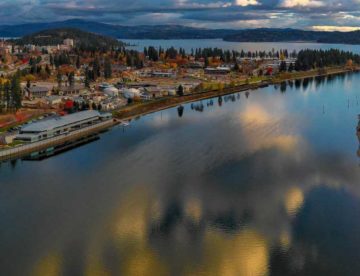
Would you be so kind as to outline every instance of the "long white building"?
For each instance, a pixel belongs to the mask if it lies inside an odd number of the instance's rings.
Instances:
[[[77,130],[111,119],[112,115],[108,113],[102,114],[97,111],[93,110],[88,110],[61,117],[50,119],[27,125],[21,128],[20,133],[16,136],[15,140],[28,143],[35,142],[58,136],[64,134]]]

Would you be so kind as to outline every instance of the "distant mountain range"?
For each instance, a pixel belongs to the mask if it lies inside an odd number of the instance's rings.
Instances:
[[[60,22],[40,23],[33,23],[17,25],[6,25],[0,26],[0,37],[20,37],[44,30],[64,28],[76,28],[81,30],[100,34],[120,39],[215,39],[224,39],[225,41],[248,42],[287,42],[295,41],[327,43],[360,44],[360,31],[348,32],[332,32],[306,31],[294,29],[245,29],[241,30],[227,29],[216,29],[196,28],[177,25],[147,25],[131,26],[115,25],[75,19]]]
[[[217,38],[221,38],[225,35],[230,35],[236,33],[232,30],[226,30],[216,29],[218,30],[194,28],[177,25],[147,25],[131,26],[115,25],[75,19],[74,20],[70,20],[58,22],[42,23],[33,23],[17,25],[6,25],[0,26],[0,37],[20,37],[44,30],[64,28],[76,28],[84,31],[93,32],[122,39],[194,39]]]

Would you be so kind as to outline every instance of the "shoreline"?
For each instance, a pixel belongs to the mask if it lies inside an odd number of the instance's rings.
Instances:
[[[64,134],[59,136],[36,142],[6,149],[0,150],[0,162],[20,158],[30,154],[34,152],[39,151],[45,150],[48,148],[63,144],[64,143],[74,141],[83,137],[105,131],[113,127],[119,123],[119,121],[115,119],[112,119],[107,121],[72,132],[68,134]]]
[[[142,116],[178,106],[184,104],[221,96],[248,91],[266,87],[272,85],[280,84],[287,81],[302,80],[307,78],[322,77],[333,75],[349,73],[350,72],[359,72],[360,68],[349,69],[347,68],[328,68],[326,72],[321,73],[317,70],[293,73],[288,73],[291,74],[282,79],[275,78],[250,84],[245,84],[232,87],[228,87],[221,90],[215,90],[190,94],[182,96],[164,98],[145,103],[141,103],[115,111],[114,112],[114,118],[122,120],[130,120],[140,116]]]
[[[86,135],[97,133],[109,129],[122,121],[126,121],[163,110],[176,107],[180,105],[216,97],[253,90],[266,87],[270,85],[274,85],[291,80],[297,80],[309,78],[326,76],[340,74],[344,74],[350,72],[359,72],[360,69],[352,70],[345,68],[332,68],[322,74],[318,71],[302,72],[289,75],[285,78],[281,79],[271,79],[250,84],[246,84],[225,88],[222,90],[215,90],[191,94],[178,97],[169,97],[149,102],[135,104],[129,107],[114,112],[114,119],[101,125],[100,125],[82,130],[63,137],[58,137],[37,143],[8,148],[0,150],[0,162],[21,157],[37,150],[41,150],[51,146],[57,145],[62,142],[70,141]]]

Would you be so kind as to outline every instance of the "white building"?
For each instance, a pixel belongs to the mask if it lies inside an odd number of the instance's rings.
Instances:
[[[103,91],[103,93],[109,97],[117,97],[119,94],[119,90],[117,88],[113,87],[107,87],[109,88],[105,88]]]
[[[102,114],[97,111],[92,110],[88,110],[61,117],[58,117],[53,119],[49,119],[27,125],[21,128],[20,133],[16,136],[15,140],[28,143],[35,142],[47,139],[53,137],[69,133],[76,130],[80,129],[102,122],[102,121],[111,119],[113,115],[106,113],[107,114]]]
[[[136,97],[140,97],[141,95],[141,91],[139,89],[133,88],[124,88],[126,89],[122,90],[123,96],[128,99],[131,98],[131,99]]]
[[[74,41],[75,40],[71,39],[68,38],[64,40],[63,43],[65,45],[70,47],[74,47]]]

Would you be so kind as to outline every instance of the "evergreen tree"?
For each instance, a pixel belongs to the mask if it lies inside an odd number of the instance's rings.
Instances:
[[[11,98],[10,87],[10,83],[7,81],[4,86],[4,90],[5,104],[7,109],[10,109],[11,107]]]
[[[77,69],[80,69],[81,64],[80,63],[80,57],[81,56],[77,55],[76,66]]]
[[[112,69],[111,62],[109,58],[106,58],[104,66],[104,76],[107,80],[108,79],[112,77]]]
[[[179,96],[183,96],[184,94],[184,89],[182,85],[179,85],[178,89],[177,90],[177,95]]]
[[[51,70],[49,66],[48,67],[48,63],[45,68],[45,70],[49,77],[51,74]]]
[[[294,71],[295,67],[294,69],[294,64],[292,63],[290,63],[288,70],[288,72],[290,72]]]
[[[85,75],[84,84],[86,88],[90,88],[90,72],[88,68],[87,68],[85,72]]]
[[[99,77],[101,76],[100,69],[100,64],[99,59],[97,56],[94,60],[93,64],[94,80],[95,80]]]
[[[0,81],[0,113],[2,113],[5,106],[4,91],[4,87],[2,83]]]
[[[58,87],[61,87],[62,85],[62,73],[61,75],[60,71],[58,71],[57,76]]]
[[[206,69],[209,65],[209,61],[208,57],[205,57],[205,62],[204,65]]]
[[[233,68],[234,71],[237,72],[240,70],[238,63],[236,62]]]
[[[75,77],[74,72],[70,72],[68,76],[69,87],[70,86],[74,86],[75,82]]]
[[[52,54],[50,54],[49,61],[51,66],[53,67],[54,65],[54,58]]]
[[[20,82],[20,75],[21,74],[18,73],[14,74],[11,80],[11,89],[13,100],[13,106],[17,111],[20,107],[21,109],[22,98],[22,94]]]
[[[281,61],[279,69],[280,72],[284,72],[287,71],[287,66],[285,61]]]

